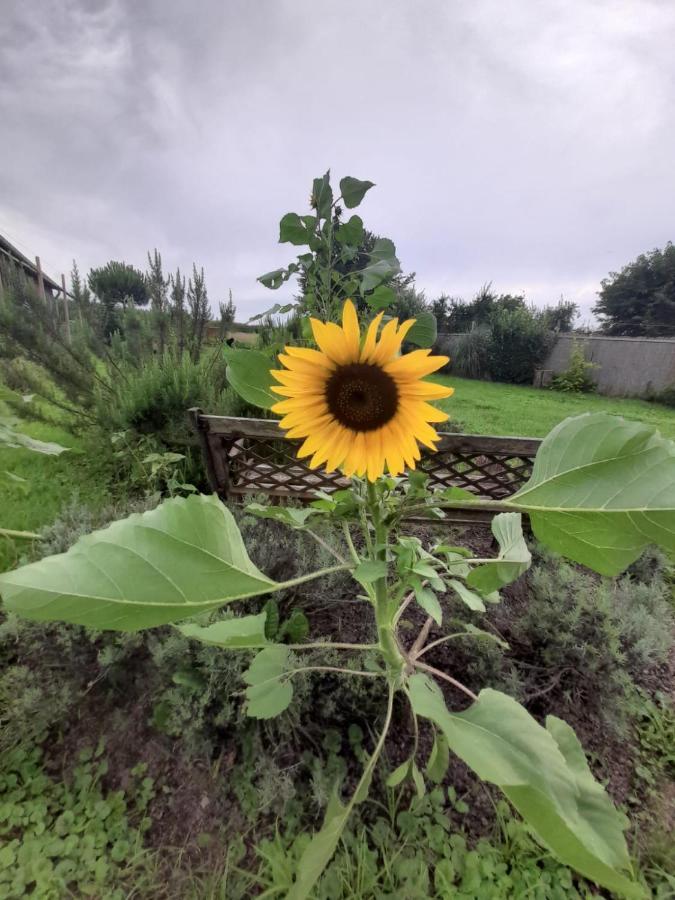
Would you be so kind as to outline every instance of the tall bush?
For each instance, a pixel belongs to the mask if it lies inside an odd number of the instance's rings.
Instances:
[[[511,310],[501,309],[492,316],[487,352],[489,371],[494,380],[518,384],[532,383],[535,369],[544,359],[551,345],[552,337],[541,318],[534,315],[527,308],[516,308]]]

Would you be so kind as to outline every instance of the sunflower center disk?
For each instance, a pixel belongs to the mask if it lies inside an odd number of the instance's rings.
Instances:
[[[339,367],[333,372],[326,385],[326,401],[331,413],[343,426],[358,432],[364,432],[378,429],[388,422],[396,415],[399,401],[398,391],[394,380],[378,366],[364,363],[356,363]]]

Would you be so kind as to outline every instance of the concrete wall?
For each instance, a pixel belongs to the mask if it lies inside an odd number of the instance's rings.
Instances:
[[[574,339],[582,344],[587,360],[600,366],[590,373],[597,385],[598,391],[603,394],[621,396],[643,396],[659,392],[675,383],[675,338],[644,338],[560,335],[541,368],[544,384],[554,375],[567,370]]]

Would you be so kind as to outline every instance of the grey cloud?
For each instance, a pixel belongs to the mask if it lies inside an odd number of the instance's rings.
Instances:
[[[232,288],[241,313],[252,314],[273,298],[255,283],[256,275],[289,259],[289,249],[276,245],[278,220],[285,211],[304,208],[311,177],[331,166],[336,175],[351,174],[378,182],[362,209],[368,226],[395,239],[405,270],[414,270],[429,296],[444,291],[467,296],[489,279],[501,290],[524,290],[537,303],[553,302],[562,293],[589,308],[601,278],[640,252],[672,239],[675,71],[671,49],[675,30],[675,6],[667,0],[509,2],[485,0],[466,5],[438,0],[350,0],[328,5],[305,0],[207,0],[191,3],[120,0],[40,3],[40,16],[21,0],[5,0],[0,28],[0,228],[29,252],[40,252],[52,274],[68,269],[74,256],[84,269],[116,256],[143,265],[146,249],[159,246],[169,267],[203,264],[213,302]]]

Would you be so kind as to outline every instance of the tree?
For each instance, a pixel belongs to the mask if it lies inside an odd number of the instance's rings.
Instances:
[[[143,273],[125,262],[111,261],[104,266],[90,271],[88,277],[89,286],[99,299],[103,307],[103,317],[102,328],[105,339],[109,340],[111,336],[119,327],[118,306],[126,306],[130,304],[137,306],[144,306],[148,303],[149,297],[146,283]]]
[[[79,269],[75,260],[73,260],[73,264],[71,272],[71,292],[80,320],[87,318],[91,308],[92,300],[90,289],[80,276]]]
[[[567,333],[572,331],[573,323],[579,314],[579,308],[577,304],[571,301],[566,301],[562,296],[555,306],[546,306],[541,310],[540,315],[545,325],[550,331]]]
[[[175,331],[178,353],[181,357],[186,347],[186,310],[185,306],[186,290],[186,278],[182,276],[178,267],[175,274],[171,279],[171,315],[173,322]]]
[[[663,250],[656,249],[646,254],[642,254],[618,272],[613,272],[601,282],[600,298],[593,309],[594,314],[600,319],[602,332],[610,335],[625,336],[650,336],[675,335],[675,246],[669,241]]]
[[[158,339],[160,356],[164,354],[167,339],[168,323],[167,313],[168,309],[168,301],[167,290],[169,283],[169,278],[165,279],[163,275],[161,254],[155,248],[152,257],[148,251],[149,270],[146,276],[146,282]]]
[[[204,338],[206,325],[209,319],[209,305],[203,267],[199,272],[193,262],[193,273],[188,284],[187,296],[190,316],[190,337],[191,351],[194,361],[198,360]]]
[[[236,315],[236,307],[233,301],[232,292],[230,289],[228,303],[219,302],[220,321],[219,332],[220,339],[224,340],[228,332],[232,327],[234,323]]]

